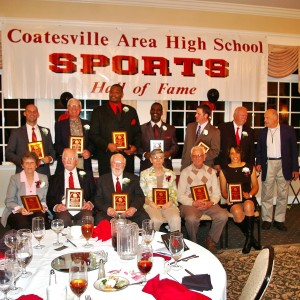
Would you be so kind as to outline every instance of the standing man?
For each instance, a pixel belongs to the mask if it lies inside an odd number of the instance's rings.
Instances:
[[[168,124],[163,122],[161,118],[163,114],[163,106],[159,103],[156,102],[152,104],[150,111],[151,120],[141,126],[142,137],[141,141],[141,145],[138,150],[138,154],[141,156],[140,167],[140,172],[152,166],[152,164],[150,161],[150,140],[163,140],[164,142],[163,148],[164,154],[164,161],[163,165],[165,168],[173,170],[172,164],[172,160],[175,156],[178,151],[178,147],[176,135],[176,130],[174,126]]]
[[[28,150],[28,143],[41,141],[43,145],[44,153],[44,157],[39,159],[39,165],[36,170],[37,172],[45,175],[50,176],[50,170],[49,165],[53,163],[55,158],[55,151],[52,140],[51,134],[49,129],[41,126],[37,125],[37,120],[39,116],[38,108],[34,104],[30,104],[25,107],[24,115],[26,119],[26,124],[23,126],[12,131],[6,149],[6,160],[13,162],[16,166],[16,173],[20,173],[22,171],[21,160],[22,155]]]
[[[288,195],[289,183],[292,179],[296,180],[299,176],[299,170],[296,135],[294,130],[291,126],[284,124],[279,124],[279,119],[277,111],[273,109],[268,109],[265,113],[264,117],[265,127],[259,131],[258,141],[256,155],[256,168],[258,172],[262,172],[262,190],[261,194],[262,212],[262,229],[266,230],[270,229],[273,217],[273,194],[275,181],[277,186],[277,199],[273,225],[279,230],[283,231],[287,231],[287,228],[284,223],[285,219]]]
[[[123,214],[123,216],[136,223],[141,227],[142,225],[142,221],[149,218],[148,214],[144,211],[143,205],[145,202],[145,196],[140,186],[139,179],[136,175],[130,173],[124,172],[126,164],[126,160],[122,154],[113,154],[110,160],[111,168],[111,172],[102,176],[96,181],[97,189],[95,199],[95,206],[98,211],[95,220],[95,224],[98,224],[101,220],[105,219],[109,220],[118,214],[113,207],[112,198],[112,193],[128,193],[128,209]]]
[[[94,109],[91,120],[91,130],[90,137],[98,151],[98,166],[99,176],[110,172],[110,159],[113,154],[118,152],[122,152],[126,159],[126,171],[134,173],[134,155],[139,147],[141,135],[139,119],[136,110],[131,106],[122,104],[121,101],[123,97],[123,87],[117,83],[111,86],[109,93],[109,102]],[[118,149],[116,143],[113,143],[112,134],[114,132],[121,132],[127,132],[127,139],[128,149]]]
[[[229,154],[229,148],[232,146],[240,146],[243,154],[242,160],[247,163],[249,163],[254,166],[255,164],[254,136],[254,130],[245,124],[247,120],[248,113],[245,107],[241,106],[236,108],[233,115],[233,121],[220,124],[218,127],[219,131],[220,129],[221,143],[219,156],[215,160],[215,168],[219,171],[230,163]]]
[[[70,136],[80,136],[84,137],[83,151],[80,156],[78,168],[83,169],[87,171],[92,171],[91,157],[95,149],[89,137],[90,128],[89,121],[79,118],[81,111],[82,107],[81,103],[78,99],[72,98],[68,100],[67,106],[68,114],[69,118],[60,121],[55,123],[55,148],[58,154],[57,161],[57,165],[55,173],[61,172],[64,168],[61,157],[64,149],[70,147]]]
[[[220,151],[220,131],[212,125],[210,123],[211,110],[209,106],[204,104],[197,107],[196,114],[195,113],[196,122],[190,123],[187,126],[186,135],[183,149],[181,166],[181,170],[182,170],[191,164],[191,157],[190,153],[193,146],[197,145],[201,142],[210,148],[206,153],[205,165],[213,167],[214,163],[214,160],[218,155]]]
[[[63,151],[62,160],[64,167],[62,171],[51,176],[49,180],[49,186],[47,196],[47,205],[56,218],[63,219],[65,227],[76,225],[81,225],[81,220],[83,216],[93,216],[94,196],[96,188],[92,172],[86,171],[76,168],[78,160],[78,156],[75,150],[67,148]],[[68,211],[66,204],[66,188],[76,189],[78,188],[83,189],[83,205],[81,209]]]
[[[190,153],[192,164],[183,170],[180,175],[178,190],[178,200],[181,204],[180,209],[181,217],[185,220],[185,224],[189,237],[192,241],[197,243],[197,234],[200,222],[200,217],[204,214],[209,215],[212,219],[212,225],[207,237],[206,238],[206,243],[207,249],[214,253],[217,251],[216,244],[218,243],[224,227],[227,223],[228,217],[226,210],[221,208],[218,204],[221,196],[220,187],[215,170],[205,165],[204,162],[206,158],[205,150],[203,147],[195,146],[191,149]],[[209,200],[193,200],[191,192],[191,186],[206,185],[208,196],[209,194]]]

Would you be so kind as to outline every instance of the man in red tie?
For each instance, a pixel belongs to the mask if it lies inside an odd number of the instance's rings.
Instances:
[[[63,151],[62,160],[64,166],[64,170],[51,176],[49,180],[49,186],[47,196],[47,203],[48,207],[53,213],[56,218],[63,219],[65,227],[75,225],[81,225],[82,216],[93,215],[94,201],[94,196],[96,188],[92,172],[82,170],[77,168],[78,156],[75,150],[67,148]],[[70,203],[70,198],[75,192],[77,197],[80,188],[83,193],[82,202],[81,200],[82,205],[78,210],[78,207],[73,207]]]
[[[142,220],[149,218],[143,207],[145,200],[144,194],[140,186],[138,176],[124,171],[126,164],[126,158],[121,154],[114,154],[111,158],[110,162],[111,166],[111,173],[104,174],[96,181],[97,189],[95,197],[95,207],[98,211],[95,217],[95,224],[98,224],[102,220],[106,219],[109,220],[119,214],[114,207],[113,202],[113,193],[126,193],[128,196],[128,209],[120,215],[129,219],[133,222],[136,222],[141,227]]]

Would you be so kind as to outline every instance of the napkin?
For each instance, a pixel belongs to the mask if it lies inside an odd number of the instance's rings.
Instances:
[[[172,257],[158,253],[155,253],[154,251],[153,256],[156,257],[161,257],[168,261],[172,259],[170,258]]]
[[[191,291],[184,286],[178,282],[168,279],[159,280],[159,274],[148,281],[142,291],[146,293],[151,294],[157,300],[172,300],[176,299],[193,300],[210,300],[212,299],[202,294],[197,292]]]
[[[93,235],[92,236],[93,238],[97,237],[99,241],[100,240],[105,241],[110,239],[112,237],[111,232],[111,226],[109,221],[107,220],[103,220],[98,223],[98,224],[94,229]]]
[[[16,299],[19,300],[42,300],[44,299],[38,296],[33,294],[28,294],[30,295],[25,295],[21,296],[18,298]]]
[[[191,289],[199,291],[203,291],[210,290],[213,288],[211,282],[210,275],[208,274],[198,274],[200,275],[195,275],[187,276],[183,277],[182,282],[182,284],[186,286],[189,289]]]

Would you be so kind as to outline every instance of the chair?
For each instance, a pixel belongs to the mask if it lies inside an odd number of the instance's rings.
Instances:
[[[257,256],[253,267],[251,271],[249,276],[240,296],[239,300],[257,300],[261,299],[265,292],[268,286],[271,279],[274,263],[274,248],[271,246],[266,246]]]

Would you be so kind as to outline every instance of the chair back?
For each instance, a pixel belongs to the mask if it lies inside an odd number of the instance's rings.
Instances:
[[[248,278],[246,283],[242,291],[242,293],[239,299],[242,300],[257,300],[261,299],[267,288],[269,284],[271,277],[273,269],[274,261],[274,248],[271,246],[266,246],[257,256],[253,267]]]

